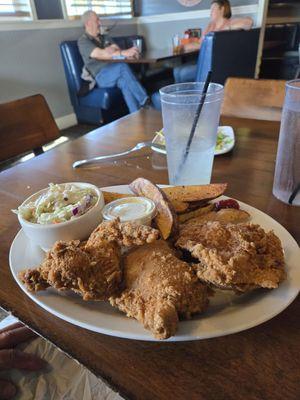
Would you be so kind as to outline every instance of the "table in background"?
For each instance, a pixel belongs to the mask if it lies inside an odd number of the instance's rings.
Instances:
[[[300,351],[299,328],[300,302],[298,298],[283,312],[268,322],[249,330],[224,337],[190,342],[145,342],[115,338],[91,332],[65,322],[46,312],[26,296],[14,281],[8,265],[8,254],[11,243],[19,228],[16,216],[10,210],[16,207],[30,194],[46,186],[50,182],[87,181],[102,187],[128,183],[140,175],[157,183],[167,183],[167,174],[165,156],[153,152],[147,148],[119,161],[84,169],[73,170],[71,165],[76,160],[101,154],[108,154],[128,149],[138,142],[152,138],[155,131],[161,128],[161,115],[153,110],[143,110],[96,130],[77,140],[67,143],[36,158],[0,174],[1,233],[0,252],[1,268],[0,291],[0,305],[45,337],[106,381],[122,395],[131,399],[186,399],[209,400],[223,399],[248,400],[276,399],[297,400],[300,392]],[[275,199],[271,193],[279,128],[279,123],[249,120],[225,119],[221,124],[233,126],[236,134],[236,146],[231,153],[215,158],[212,182],[229,182],[227,194],[262,210],[286,227],[299,243],[300,239],[300,208],[288,206]]]
[[[194,50],[186,51],[179,53],[174,53],[170,47],[165,49],[153,49],[147,50],[141,54],[139,58],[135,58],[113,59],[108,62],[123,62],[131,64],[154,64],[161,61],[164,61],[198,54],[200,50]],[[107,59],[103,59],[102,61],[107,61]]]
[[[174,53],[170,47],[165,49],[153,49],[147,50],[141,54],[139,58],[114,59],[109,61],[114,63],[117,62],[126,62],[124,63],[139,65],[141,69],[140,68],[141,74],[141,78],[145,77],[147,69],[150,65],[152,66],[162,62],[168,61],[172,61],[180,59],[183,60],[196,60],[196,56],[197,56],[200,50],[194,50],[186,51],[179,53]],[[108,61],[103,59],[102,61]]]

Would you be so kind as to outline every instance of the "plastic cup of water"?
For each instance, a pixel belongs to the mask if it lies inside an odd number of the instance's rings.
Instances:
[[[286,92],[282,115],[276,162],[273,190],[274,196],[280,200],[291,205],[296,205],[300,206],[300,80],[294,80],[286,83]]]
[[[210,183],[214,157],[214,152],[216,143],[220,114],[221,103],[223,98],[223,86],[215,83],[210,83],[208,89],[192,141],[187,156],[185,154],[193,123],[196,116],[196,112],[202,97],[204,82],[194,82],[170,85],[160,89],[161,102],[162,106],[163,127],[166,143],[169,182],[173,185],[194,185]]]
[[[133,42],[133,46],[137,48],[140,55],[142,52],[142,39],[140,38],[136,38],[138,39],[134,39]]]

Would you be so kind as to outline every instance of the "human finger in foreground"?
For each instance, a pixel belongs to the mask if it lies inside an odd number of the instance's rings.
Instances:
[[[15,346],[28,340],[36,336],[33,331],[19,323],[17,323],[0,330],[0,370],[15,368],[23,370],[34,371],[39,370],[45,367],[46,362],[34,355],[23,352],[14,348]],[[0,400],[12,399],[17,392],[17,388],[10,382],[6,380],[0,380]]]
[[[15,323],[1,330],[0,331],[0,350],[3,349],[12,348],[21,343],[29,340],[35,337],[36,337],[36,335],[33,331],[19,323]]]
[[[11,399],[15,396],[17,392],[17,388],[10,382],[6,380],[0,380],[0,400],[7,400]]]

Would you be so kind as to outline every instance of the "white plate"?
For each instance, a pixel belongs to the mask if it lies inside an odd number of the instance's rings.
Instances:
[[[232,149],[235,145],[235,137],[233,129],[231,126],[219,126],[218,130],[218,134],[220,131],[230,139],[231,139],[231,142],[224,145],[221,149],[217,150],[216,149],[214,155],[219,155],[224,154],[232,150]],[[166,150],[159,148],[155,146],[156,143],[160,144],[159,139],[157,142],[156,135],[152,141],[153,145],[151,147],[153,151],[163,154],[166,154]]]
[[[230,143],[225,143],[220,150],[215,150],[215,155],[219,155],[224,154],[230,151],[231,151],[235,144],[235,137],[233,129],[231,126],[219,126],[218,131],[218,133],[221,133],[225,135],[231,140]]]
[[[226,335],[250,328],[269,320],[285,309],[296,297],[300,288],[300,270],[299,266],[300,252],[298,245],[292,237],[280,224],[264,213],[250,206],[240,202],[242,208],[250,213],[252,217],[252,222],[258,223],[267,230],[273,229],[282,241],[285,253],[288,274],[287,279],[277,290],[257,290],[252,293],[238,296],[226,291],[219,291],[215,297],[211,299],[210,305],[206,313],[195,317],[189,321],[180,321],[177,335],[167,340],[172,341],[183,341],[209,338]],[[155,340],[149,331],[145,330],[142,325],[133,319],[128,318],[122,313],[105,302],[86,302],[73,293],[61,293],[52,289],[34,294],[26,290],[17,276],[18,272],[26,268],[36,266],[43,260],[44,252],[30,242],[21,229],[16,236],[11,246],[9,257],[11,271],[15,279],[25,293],[35,302],[52,314],[75,325],[97,332],[118,337],[151,341]],[[122,185],[102,189],[123,193],[130,193],[128,186]]]

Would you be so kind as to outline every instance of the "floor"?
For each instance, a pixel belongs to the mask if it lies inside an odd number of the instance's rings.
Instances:
[[[54,141],[43,147],[45,152],[46,151],[63,143],[68,140],[73,140],[99,127],[97,125],[91,125],[80,124],[60,131],[61,136],[58,140]],[[0,162],[0,172],[12,167],[25,161],[31,158],[35,157],[33,153],[25,153],[20,156],[16,157]]]

